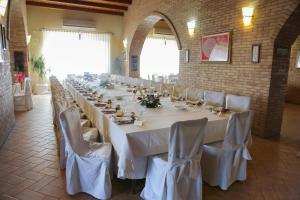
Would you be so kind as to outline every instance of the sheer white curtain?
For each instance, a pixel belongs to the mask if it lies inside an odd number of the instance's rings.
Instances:
[[[83,75],[84,72],[88,72],[97,74],[104,73],[108,73],[110,70],[110,34],[91,33],[83,32],[66,31],[56,30],[44,30],[43,32],[44,42],[42,52],[46,63],[46,67],[50,69],[52,74],[56,76],[60,79],[65,78],[67,74],[76,74]]]
[[[150,78],[153,75],[162,75],[164,76],[172,74],[179,74],[179,52],[175,38],[166,38],[162,36],[161,37],[157,36],[148,36],[145,41],[142,51],[140,59],[140,73],[141,77],[147,79],[149,74]]]

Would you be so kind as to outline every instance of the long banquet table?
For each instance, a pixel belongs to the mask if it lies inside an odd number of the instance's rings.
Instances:
[[[148,109],[144,108],[137,103],[131,93],[127,92],[125,87],[120,86],[113,89],[102,90],[108,98],[113,99],[113,105],[119,104],[121,107],[129,112],[134,112],[145,121],[142,127],[131,124],[118,125],[111,119],[111,114],[104,114],[101,109],[95,106],[93,101],[89,101],[69,83],[66,83],[66,87],[70,92],[75,100],[83,110],[94,125],[98,128],[104,142],[111,142],[115,150],[117,178],[141,179],[146,177],[147,161],[147,157],[154,155],[168,152],[168,145],[169,131],[172,124],[177,121],[191,120],[206,117],[208,118],[207,133],[204,138],[204,143],[209,143],[223,140],[228,120],[229,115],[223,115],[219,116],[210,112],[203,106],[191,107],[186,110],[179,110],[175,108],[173,103],[168,99],[161,98],[162,108]],[[123,96],[123,100],[114,100],[114,96]]]

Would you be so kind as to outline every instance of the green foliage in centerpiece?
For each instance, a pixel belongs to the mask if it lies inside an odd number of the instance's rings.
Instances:
[[[138,99],[140,100],[141,105],[146,107],[149,108],[156,108],[161,106],[160,100],[159,97],[154,96],[156,95],[150,94],[152,95],[147,95],[143,97],[139,97]]]

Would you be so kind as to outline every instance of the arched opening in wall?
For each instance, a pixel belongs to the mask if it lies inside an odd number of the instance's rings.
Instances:
[[[267,127],[267,132],[270,136],[275,135],[280,135],[285,138],[294,141],[300,141],[300,125],[299,123],[300,109],[300,43],[299,38],[300,32],[300,3],[291,15],[281,29],[274,43],[274,50],[271,80],[268,106]]]
[[[130,45],[129,52],[129,76],[134,77],[140,77],[146,79],[150,79],[158,81],[164,80],[165,81],[175,81],[178,76],[179,70],[179,64],[181,45],[178,35],[174,26],[167,16],[157,12],[154,12],[143,20],[137,28]]]
[[[151,79],[157,81],[163,81],[174,82],[178,79],[179,67],[179,51],[176,42],[175,37],[165,21],[161,20],[155,24],[154,27],[147,36],[145,41],[143,47],[140,57],[140,77],[146,79]]]

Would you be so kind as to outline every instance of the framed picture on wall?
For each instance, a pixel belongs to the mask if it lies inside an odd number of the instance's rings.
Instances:
[[[300,69],[300,50],[298,50],[296,60],[296,68],[299,69]]]
[[[189,63],[190,56],[190,52],[189,49],[185,49],[184,52],[184,61],[186,64]]]
[[[260,53],[261,45],[259,44],[256,44],[252,45],[252,51],[251,62],[254,63],[259,63],[260,61]]]
[[[133,56],[131,56],[131,71],[133,72],[137,72],[138,71],[139,61],[139,57],[135,55]]]
[[[201,61],[203,62],[230,63],[231,45],[231,32],[225,32],[227,33],[223,33],[217,34],[204,36],[202,37],[201,46]]]

